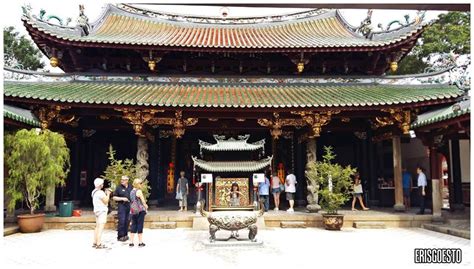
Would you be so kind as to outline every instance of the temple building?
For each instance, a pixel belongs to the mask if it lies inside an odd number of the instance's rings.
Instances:
[[[384,75],[390,71],[395,72],[400,61],[413,47],[427,25],[420,16],[396,29],[373,31],[370,27],[370,16],[358,27],[349,26],[338,10],[317,9],[299,13],[274,16],[236,18],[198,17],[161,13],[123,4],[108,4],[96,22],[90,23],[82,5],[77,26],[55,24],[25,8],[22,21],[33,41],[50,60],[51,66],[60,68],[66,73],[50,75],[23,71],[24,80],[4,79],[4,117],[6,126],[18,124],[50,129],[64,134],[71,151],[71,171],[65,188],[56,190],[56,200],[73,200],[82,206],[91,206],[90,195],[95,177],[102,175],[108,163],[106,152],[111,143],[117,151],[117,158],[134,158],[151,184],[151,200],[161,206],[174,198],[175,179],[181,169],[190,177],[198,181],[195,167],[212,172],[218,169],[242,169],[244,164],[233,166],[223,161],[243,161],[221,152],[228,150],[261,151],[246,166],[249,178],[254,171],[267,167],[281,175],[291,169],[298,179],[296,201],[298,205],[306,205],[306,182],[304,175],[306,162],[320,159],[325,145],[334,146],[337,163],[354,166],[360,171],[369,206],[387,206],[403,211],[401,173],[403,165],[415,176],[415,165],[425,165],[429,179],[442,179],[444,170],[447,174],[446,187],[449,191],[449,206],[461,206],[467,202],[462,189],[469,189],[469,130],[470,108],[466,89],[454,83],[440,83],[429,78],[434,74],[421,74],[412,78]],[[201,157],[201,151],[212,153],[212,161]],[[6,69],[6,73],[19,70]]]

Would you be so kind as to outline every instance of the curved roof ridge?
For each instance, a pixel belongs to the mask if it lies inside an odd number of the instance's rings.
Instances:
[[[157,11],[139,7],[128,4],[119,3],[117,4],[108,4],[118,10],[129,15],[136,15],[147,18],[157,18],[170,21],[197,23],[220,24],[247,24],[258,23],[258,21],[271,22],[280,22],[289,21],[297,19],[314,18],[335,10],[329,9],[312,9],[305,11],[284,14],[276,15],[245,17],[246,16],[239,17],[223,18],[216,16],[204,16],[180,14],[167,12]],[[287,19],[282,19],[282,17],[287,17]]]

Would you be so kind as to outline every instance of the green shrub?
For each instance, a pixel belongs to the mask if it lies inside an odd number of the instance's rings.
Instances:
[[[319,190],[313,189],[310,191],[318,192],[319,196],[319,203],[322,209],[329,214],[337,214],[337,212],[344,204],[344,203],[350,199],[350,193],[352,185],[352,181],[351,177],[356,171],[356,169],[349,166],[343,167],[341,165],[333,163],[332,162],[336,156],[333,152],[333,149],[330,145],[324,148],[325,153],[322,161],[310,162],[307,165],[306,176],[308,181],[308,185],[315,186],[319,185]]]
[[[111,182],[111,186],[114,192],[116,186],[120,184],[121,177],[125,175],[129,177],[129,184],[132,184],[134,179],[137,178],[138,167],[132,159],[118,160],[114,157],[116,152],[110,144],[107,154],[110,162],[105,171],[104,172],[103,178]],[[142,186],[143,186],[142,191],[146,198],[148,198],[150,194],[150,187],[147,179],[144,179]]]

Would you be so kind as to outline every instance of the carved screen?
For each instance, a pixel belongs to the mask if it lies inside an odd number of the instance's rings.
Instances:
[[[240,193],[241,193],[240,198],[240,206],[249,206],[249,178],[216,178],[215,183],[215,194],[214,205],[220,207],[230,207],[230,193],[232,184],[235,182],[238,184]]]

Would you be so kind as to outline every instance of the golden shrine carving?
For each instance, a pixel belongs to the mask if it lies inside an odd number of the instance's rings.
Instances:
[[[124,108],[122,109],[117,109],[115,110],[123,112],[123,119],[132,124],[135,134],[141,137],[145,137],[146,136],[143,128],[145,123],[146,123],[152,119],[157,112],[163,112],[163,110],[149,109],[145,110],[133,109]]]
[[[176,138],[180,138],[184,135],[185,131],[185,127],[192,126],[198,123],[198,119],[196,118],[187,118],[183,119],[181,110],[177,110],[175,113],[175,118],[154,118],[147,122],[148,124],[154,126],[152,127],[156,127],[160,125],[172,125],[173,127],[173,134]]]
[[[412,114],[410,110],[406,110],[396,109],[391,108],[389,109],[383,109],[380,111],[389,113],[389,116],[385,116],[375,117],[375,123],[374,121],[371,128],[376,129],[383,127],[392,125],[396,125],[402,130],[403,134],[409,134],[410,125],[412,117]]]

